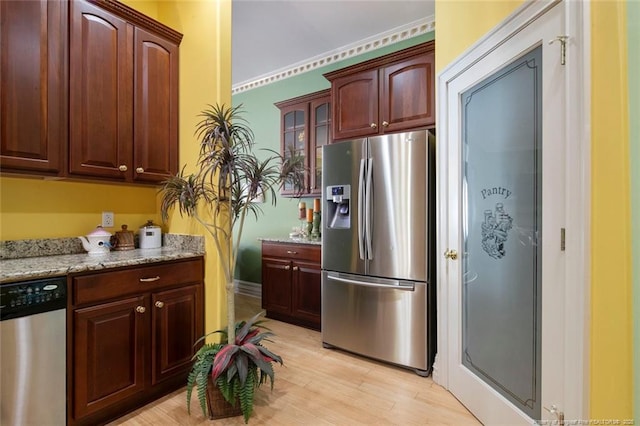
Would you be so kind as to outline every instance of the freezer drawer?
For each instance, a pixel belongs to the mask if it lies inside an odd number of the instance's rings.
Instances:
[[[418,374],[425,375],[430,374],[433,348],[428,347],[430,342],[429,305],[427,283],[383,279],[326,271],[322,273],[322,340],[325,347],[332,346],[365,356],[415,369]]]

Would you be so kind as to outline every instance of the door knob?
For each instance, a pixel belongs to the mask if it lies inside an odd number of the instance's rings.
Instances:
[[[128,169],[126,165],[121,165],[120,164],[119,169],[121,172],[126,172]]]
[[[146,310],[147,309],[143,306],[137,306],[136,308],[136,312],[141,313],[141,314],[145,312]]]
[[[370,127],[374,129],[377,128],[377,124],[376,123],[372,123],[371,122]]]
[[[286,265],[284,269],[286,270],[290,270],[290,265]]]
[[[299,267],[298,266],[294,266],[293,269],[294,271],[298,271],[299,269]]]
[[[457,259],[458,255],[456,250],[448,250],[444,252],[444,257],[448,259],[455,260]]]
[[[159,308],[163,308],[164,304],[162,301],[156,301],[155,304],[156,307]]]
[[[144,169],[142,167],[138,167],[137,169],[136,167],[136,172],[139,173],[144,173]]]
[[[383,121],[382,125],[384,126],[382,127],[386,127],[390,125],[389,124],[387,121]]]

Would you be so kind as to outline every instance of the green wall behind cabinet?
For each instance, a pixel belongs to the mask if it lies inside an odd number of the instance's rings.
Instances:
[[[408,39],[364,54],[273,83],[233,95],[231,103],[235,106],[243,104],[244,116],[255,133],[256,151],[259,156],[268,156],[269,153],[261,150],[268,149],[280,152],[280,113],[274,103],[329,88],[331,84],[322,76],[325,73],[435,39],[433,32],[427,34]],[[300,200],[277,196],[276,207],[271,206],[271,197],[265,197],[265,202],[262,206],[263,214],[258,216],[257,221],[253,216],[248,218],[245,224],[240,245],[236,275],[237,280],[261,283],[261,254],[260,237],[287,237],[292,227],[299,226],[300,222],[297,219],[297,205]],[[312,199],[303,199],[308,207],[313,205]]]

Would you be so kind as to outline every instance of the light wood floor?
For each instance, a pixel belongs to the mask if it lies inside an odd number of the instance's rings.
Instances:
[[[257,391],[253,414],[249,421],[251,425],[474,425],[480,424],[452,395],[428,378],[419,377],[411,371],[377,362],[340,351],[322,348],[320,333],[271,319],[267,325],[276,335],[273,342],[268,342],[267,347],[284,358],[284,366],[275,366],[275,382],[273,392],[266,385]],[[109,425],[203,425],[211,423],[222,425],[244,425],[242,417],[210,421],[203,416],[196,397],[193,398],[191,415],[187,414],[185,389],[183,388],[114,422]],[[258,299],[238,295],[236,304],[239,318],[248,318],[260,310]]]

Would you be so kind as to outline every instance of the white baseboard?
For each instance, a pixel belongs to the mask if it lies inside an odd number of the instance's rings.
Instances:
[[[235,293],[253,297],[260,298],[262,293],[262,288],[261,283],[258,283],[240,280],[234,280],[235,288]]]

